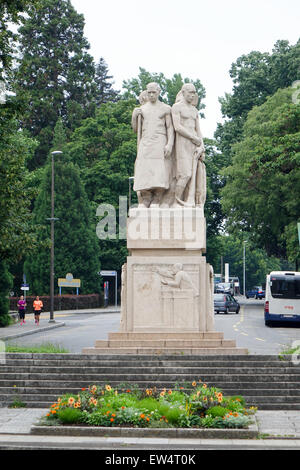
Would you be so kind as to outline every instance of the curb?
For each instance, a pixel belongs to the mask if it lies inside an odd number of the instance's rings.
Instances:
[[[70,426],[47,426],[33,425],[30,431],[30,435],[55,436],[93,437],[107,437],[140,438],[162,438],[185,439],[254,439],[258,437],[259,433],[255,416],[255,422],[246,429],[214,429],[170,428],[133,428],[119,427],[114,428],[89,426],[90,427]]]
[[[24,331],[21,333],[14,334],[6,336],[0,336],[0,340],[5,341],[33,334],[41,332],[46,331],[60,327],[65,326],[65,323],[61,322],[62,323],[58,322],[48,327],[40,327],[37,329],[30,330],[28,331]]]

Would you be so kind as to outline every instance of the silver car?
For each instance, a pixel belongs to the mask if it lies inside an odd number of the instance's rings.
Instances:
[[[215,313],[226,313],[226,314],[230,313],[234,313],[238,314],[240,310],[240,305],[237,301],[232,295],[228,294],[225,294],[217,293],[215,294],[214,295],[214,309]]]

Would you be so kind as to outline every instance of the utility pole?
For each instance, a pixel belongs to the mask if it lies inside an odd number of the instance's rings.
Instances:
[[[51,228],[51,240],[50,263],[50,316],[49,323],[55,322],[54,317],[54,225],[55,221],[60,220],[54,217],[54,160],[54,156],[63,153],[60,151],[52,151],[51,154],[51,217],[46,220],[50,220]]]

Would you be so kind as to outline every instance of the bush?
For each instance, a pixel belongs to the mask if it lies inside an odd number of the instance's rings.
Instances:
[[[54,309],[58,311],[63,310],[72,310],[90,308],[97,308],[103,306],[103,300],[100,294],[89,294],[85,295],[68,295],[54,296]],[[27,304],[26,311],[27,313],[31,313],[34,311],[33,306],[33,302],[36,297],[34,296],[27,296],[26,299]],[[43,304],[43,311],[50,311],[50,296],[40,296],[40,300],[42,300]],[[17,304],[19,297],[10,297],[9,302],[10,306],[9,307],[10,311],[18,311]]]
[[[83,421],[82,417],[82,413],[79,409],[73,408],[63,408],[57,412],[57,417],[61,422],[63,424],[74,424],[79,423]]]
[[[209,415],[214,418],[216,417],[220,417],[223,418],[229,411],[228,409],[223,407],[224,406],[215,406],[210,408],[206,411],[207,416],[208,415]]]

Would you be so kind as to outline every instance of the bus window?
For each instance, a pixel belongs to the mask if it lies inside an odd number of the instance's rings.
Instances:
[[[270,288],[271,286],[271,294],[273,298],[292,299],[300,299],[300,277],[292,276],[290,278],[286,276],[284,277],[271,277]]]

